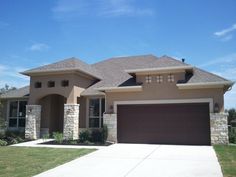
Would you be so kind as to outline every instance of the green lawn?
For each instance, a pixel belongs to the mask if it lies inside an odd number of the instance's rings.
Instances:
[[[68,149],[46,148],[37,148],[17,147],[0,147],[0,176],[3,177],[25,177],[35,175],[42,172],[57,166],[63,164],[76,158],[82,156],[91,152],[95,150],[93,149]]]
[[[215,145],[214,148],[217,154],[224,176],[225,177],[236,177],[236,146],[230,145],[226,146],[220,145]]]

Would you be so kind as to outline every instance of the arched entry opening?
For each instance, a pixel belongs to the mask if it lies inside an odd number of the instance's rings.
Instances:
[[[51,135],[54,132],[59,132],[63,133],[64,112],[64,105],[66,102],[66,98],[60,95],[56,94],[52,94],[44,97],[39,100],[39,104],[42,106],[41,117],[41,136],[48,133]]]

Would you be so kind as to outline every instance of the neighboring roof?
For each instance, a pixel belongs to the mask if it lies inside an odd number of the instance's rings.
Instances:
[[[11,90],[1,95],[0,94],[0,98],[17,98],[28,97],[29,95],[29,86],[26,86],[15,90]]]
[[[58,62],[47,65],[46,65],[32,69],[22,72],[22,74],[27,75],[37,74],[46,73],[68,71],[78,71],[86,74],[99,79],[101,78],[99,72],[94,68],[90,65],[76,58],[72,57]]]

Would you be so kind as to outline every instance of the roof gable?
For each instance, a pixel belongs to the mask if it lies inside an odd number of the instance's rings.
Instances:
[[[90,65],[76,58],[70,58],[68,59],[67,59],[57,62],[47,65],[42,66],[32,69],[22,72],[22,74],[28,75],[44,73],[56,72],[69,71],[79,71],[94,77],[96,78],[100,78],[100,73]]]

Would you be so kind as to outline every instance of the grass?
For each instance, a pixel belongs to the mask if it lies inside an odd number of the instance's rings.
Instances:
[[[234,145],[216,145],[214,148],[217,154],[217,156],[219,160],[224,176],[225,177],[236,177],[236,146]]]
[[[96,149],[68,149],[46,148],[41,148],[13,147],[0,147],[0,176],[3,177],[25,177],[32,176],[60,165],[72,160],[89,153],[95,150]]]

